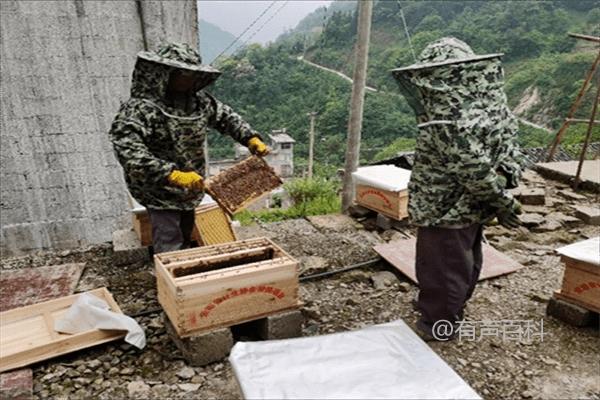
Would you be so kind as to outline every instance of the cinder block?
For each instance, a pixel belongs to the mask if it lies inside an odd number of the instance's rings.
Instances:
[[[233,345],[233,337],[230,328],[222,328],[199,334],[183,338],[179,337],[168,317],[163,312],[163,319],[167,334],[178,348],[189,365],[199,367],[222,359],[228,356]]]
[[[378,228],[384,230],[388,230],[392,228],[392,219],[388,217],[381,214],[378,214],[376,220],[376,224]]]
[[[149,249],[142,246],[135,232],[129,229],[121,230],[113,232],[113,262],[116,266],[130,264],[137,262],[147,262],[150,258]]]
[[[582,307],[553,297],[549,300],[546,311],[547,315],[552,316],[571,325],[579,327],[587,326],[593,323],[597,318],[597,314]]]
[[[269,340],[284,339],[302,336],[302,329],[303,317],[300,310],[292,310],[269,316],[256,321],[257,325],[257,333],[260,338],[264,340]]]
[[[591,225],[600,226],[600,208],[596,207],[584,206],[575,206],[575,216],[583,221],[587,224]]]
[[[351,206],[350,206],[348,210],[349,215],[355,218],[362,218],[370,216],[375,214],[375,211],[369,209],[359,205],[355,204]]]
[[[527,205],[545,205],[545,190],[542,188],[533,188],[531,189],[523,189],[520,194],[519,198],[522,204]]]

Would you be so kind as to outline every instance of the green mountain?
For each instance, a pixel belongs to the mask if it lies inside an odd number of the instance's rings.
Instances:
[[[431,41],[446,36],[455,36],[469,43],[477,53],[503,52],[506,72],[506,88],[510,103],[523,117],[555,130],[566,114],[581,85],[585,73],[594,59],[597,49],[568,37],[567,31],[598,35],[597,22],[600,18],[600,9],[594,1],[524,1],[482,2],[460,1],[402,1],[402,6],[416,55]],[[318,167],[328,174],[343,165],[351,84],[334,73],[310,65],[306,60],[352,76],[353,48],[356,32],[355,2],[334,2],[328,9],[320,9],[305,18],[294,31],[289,32],[267,47],[251,46],[220,62],[219,66],[224,73],[213,89],[218,98],[230,104],[256,128],[263,132],[285,127],[296,140],[296,164],[301,166],[306,160],[309,122],[306,112],[319,111],[315,155]],[[379,1],[374,5],[368,77],[368,84],[376,88],[378,92],[367,92],[365,107],[361,153],[362,162],[378,159],[412,147],[416,130],[414,117],[404,98],[400,95],[388,70],[396,67],[412,64],[413,60],[396,1]],[[523,124],[520,141],[525,145],[536,146],[545,145],[552,137],[550,132]],[[210,137],[212,157],[229,156],[231,144],[224,138],[214,134]],[[592,90],[583,100],[580,117],[589,115],[593,96]],[[583,126],[578,126],[568,136],[580,140]],[[595,135],[600,136],[600,129],[596,128]]]
[[[201,19],[200,18],[198,27],[199,33],[200,52],[204,63],[210,63],[227,47],[232,43],[235,38],[235,36],[228,32],[223,30],[217,26]],[[224,54],[229,55],[232,53],[231,49]]]

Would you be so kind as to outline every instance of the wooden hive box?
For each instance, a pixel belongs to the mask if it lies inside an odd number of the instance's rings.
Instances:
[[[561,259],[565,265],[565,270],[561,289],[555,293],[556,297],[581,306],[589,310],[600,313],[600,266],[571,258],[563,255]]]
[[[384,215],[397,220],[401,220],[408,217],[408,190],[407,188],[411,173],[411,171],[396,167],[392,165],[378,165],[359,168],[352,175],[355,186],[355,200],[357,204],[380,213]]]
[[[362,206],[380,213],[396,220],[401,220],[408,217],[408,190],[404,190],[397,192],[389,191],[366,185],[356,185],[356,203]]]
[[[235,241],[236,237],[234,232],[231,226],[231,222],[227,214],[216,204],[206,204],[198,207],[195,211],[195,226],[192,235],[192,239],[202,246]],[[134,230],[141,242],[142,246],[152,246],[152,228],[149,216],[147,211],[132,212],[133,226]]]
[[[250,204],[280,186],[284,182],[276,174],[272,168],[260,157],[252,156],[248,158],[207,180],[205,184],[205,189],[218,204],[230,215],[242,210]]]
[[[154,257],[156,270],[158,297],[160,303],[181,338],[200,332],[233,325],[266,316],[278,311],[300,307],[299,295],[298,262],[267,238],[259,238],[229,243],[159,254]]]

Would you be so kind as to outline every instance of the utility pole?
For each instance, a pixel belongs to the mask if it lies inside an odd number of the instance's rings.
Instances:
[[[308,171],[308,178],[312,180],[313,174],[314,148],[315,126],[315,119],[318,113],[314,111],[306,114],[310,119],[309,143],[309,148]]]
[[[342,205],[342,212],[346,212],[352,203],[354,191],[354,187],[352,179],[352,173],[357,170],[359,158],[361,135],[367,67],[373,0],[363,0],[358,2],[358,31],[355,58],[355,64],[353,76],[353,86],[352,90],[346,154],[343,182]]]

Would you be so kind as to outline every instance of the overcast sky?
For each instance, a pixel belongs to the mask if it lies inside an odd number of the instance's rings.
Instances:
[[[198,0],[198,10],[200,18],[216,25],[222,29],[237,36],[270,5],[273,1],[227,0],[223,1],[211,0]],[[275,17],[258,33],[252,38],[251,42],[265,43],[276,39],[278,35],[289,29],[293,28],[304,17],[319,7],[328,5],[333,1],[315,0],[304,1],[292,0],[283,6],[285,1],[279,0],[269,10],[240,40],[244,41],[273,14],[281,7],[284,6]]]

